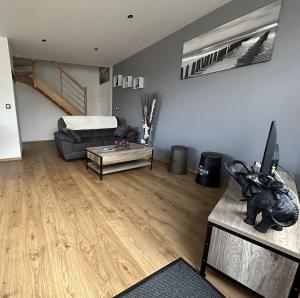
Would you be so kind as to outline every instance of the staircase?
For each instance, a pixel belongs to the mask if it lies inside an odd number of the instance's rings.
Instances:
[[[26,84],[35,89],[45,96],[49,100],[60,108],[66,113],[70,115],[87,115],[87,88],[83,86],[76,80],[56,62],[38,61],[40,60],[35,61],[28,59],[14,58],[14,76],[16,81]]]

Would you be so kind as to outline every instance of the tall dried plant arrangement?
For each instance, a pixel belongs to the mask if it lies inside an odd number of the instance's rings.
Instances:
[[[153,123],[155,114],[157,107],[158,98],[158,94],[154,93],[150,94],[146,94],[142,95],[142,101],[141,99],[142,105],[143,125],[143,129],[144,133],[143,138],[141,141],[142,144],[148,145],[152,130],[153,130]]]

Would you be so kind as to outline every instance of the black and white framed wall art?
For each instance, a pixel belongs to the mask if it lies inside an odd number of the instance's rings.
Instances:
[[[181,70],[181,79],[185,79],[206,74],[249,65],[264,62],[271,60],[272,53],[278,25],[280,12],[282,4],[282,0],[277,0],[272,3],[223,25],[192,39],[185,42],[183,46],[183,50]]]
[[[100,84],[102,84],[109,81],[110,79],[110,68],[108,67],[99,67],[99,78],[100,76],[99,80]]]

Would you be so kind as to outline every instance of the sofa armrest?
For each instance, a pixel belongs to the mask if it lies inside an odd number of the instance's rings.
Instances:
[[[72,153],[74,150],[74,145],[75,141],[72,137],[61,132],[55,132],[54,134],[55,140],[55,144],[58,152],[60,156],[64,158],[65,160],[69,160],[68,158],[68,154]]]
[[[71,143],[75,143],[74,137],[73,139],[72,137],[61,132],[55,132],[54,135],[55,139],[61,141],[66,141]]]

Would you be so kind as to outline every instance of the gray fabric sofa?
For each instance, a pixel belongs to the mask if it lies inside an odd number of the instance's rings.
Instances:
[[[64,160],[68,161],[78,159],[86,158],[86,148],[88,147],[108,145],[114,144],[115,141],[126,140],[130,142],[137,142],[138,133],[132,129],[124,138],[117,137],[113,135],[116,129],[117,128],[100,129],[74,130],[76,134],[80,137],[80,142],[64,132],[66,128],[66,124],[62,117],[58,121],[58,131],[54,133],[55,143],[57,150],[59,154]],[[118,118],[118,125],[121,124]]]

